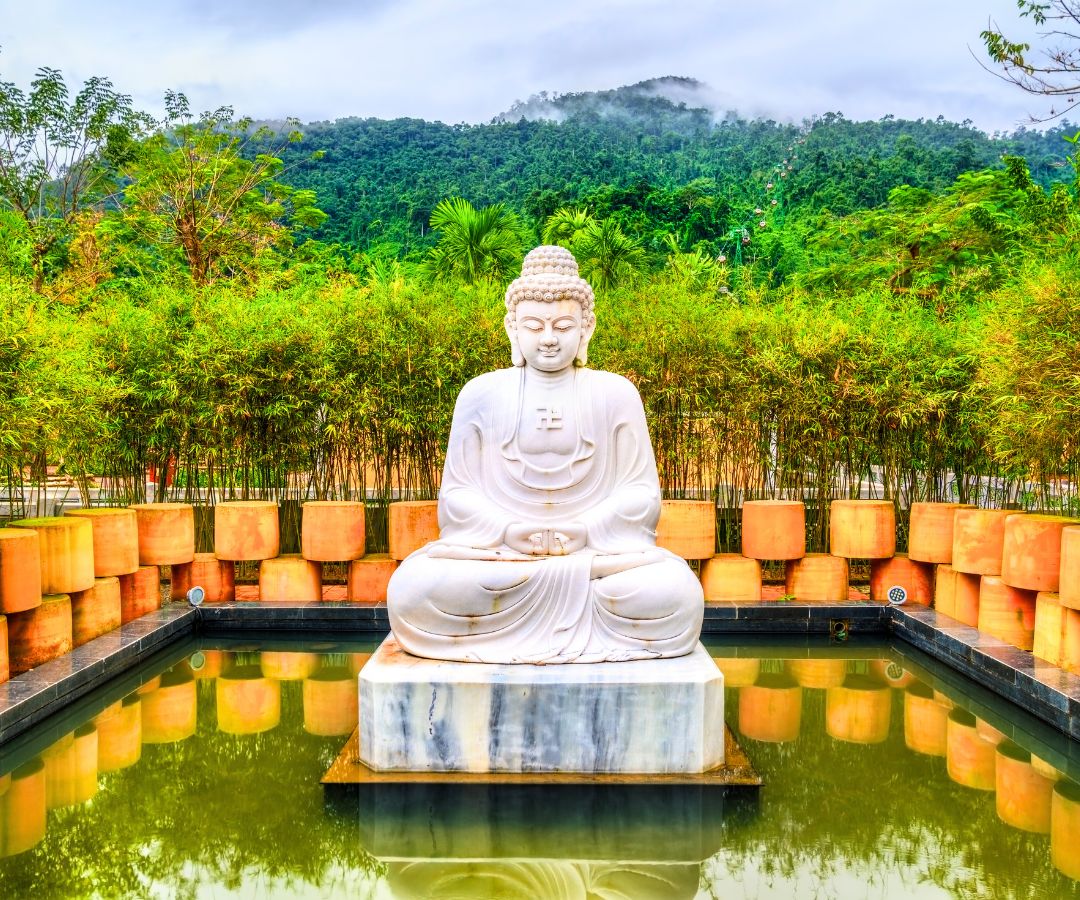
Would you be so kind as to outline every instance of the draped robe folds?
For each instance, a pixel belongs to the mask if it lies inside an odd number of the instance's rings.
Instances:
[[[513,367],[484,374],[465,385],[456,404],[438,504],[440,539],[411,554],[396,571],[387,590],[391,631],[406,651],[427,658],[490,663],[556,663],[613,661],[685,655],[696,647],[703,615],[702,589],[684,560],[654,545],[660,506],[659,482],[640,397],[630,381],[612,373],[582,368],[572,370],[572,401],[560,412],[569,427],[577,427],[577,449],[547,469],[518,446],[519,427],[535,411],[522,411],[526,369]],[[578,523],[586,528],[586,547],[568,555],[530,557],[505,545],[506,527],[519,523],[545,527]],[[591,578],[594,556],[649,551],[657,560],[602,577]]]

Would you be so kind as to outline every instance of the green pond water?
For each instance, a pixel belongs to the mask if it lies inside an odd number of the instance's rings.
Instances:
[[[0,897],[241,897],[654,898],[888,897],[1041,898],[1080,897],[1080,831],[1080,788],[1080,748],[979,687],[902,646],[853,640],[849,642],[706,641],[727,679],[727,722],[766,783],[757,797],[693,788],[505,788],[413,785],[326,794],[319,782],[356,724],[356,673],[374,647],[373,643],[223,641],[180,644],[0,750]]]

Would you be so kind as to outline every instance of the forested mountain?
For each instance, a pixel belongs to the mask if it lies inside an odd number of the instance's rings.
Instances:
[[[699,245],[714,253],[735,246],[737,237],[761,217],[753,211],[771,205],[776,213],[791,216],[823,211],[839,216],[884,204],[893,188],[905,184],[939,193],[963,173],[1002,165],[1002,155],[1024,156],[1037,183],[1069,182],[1073,173],[1063,162],[1069,147],[1061,138],[1075,129],[1066,122],[1047,132],[1020,130],[1012,134],[989,136],[970,125],[938,120],[853,122],[834,112],[798,124],[745,119],[732,112],[708,108],[708,90],[692,79],[668,77],[608,91],[533,97],[482,125],[454,125],[411,119],[384,120],[351,118],[305,125],[303,141],[289,151],[285,181],[314,191],[329,217],[316,236],[323,241],[396,255],[414,254],[431,246],[428,218],[439,200],[457,194],[480,206],[502,201],[534,225],[565,205],[585,206],[595,215],[612,218],[655,251],[670,232],[685,250]],[[320,161],[307,160],[313,150],[327,151]]]

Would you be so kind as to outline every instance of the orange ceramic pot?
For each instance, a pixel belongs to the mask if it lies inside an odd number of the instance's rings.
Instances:
[[[802,689],[785,675],[766,674],[760,676],[756,684],[739,689],[738,714],[738,727],[741,734],[748,739],[773,743],[791,742],[798,738],[801,725]]]
[[[888,659],[873,659],[870,664],[870,669],[874,677],[890,687],[897,689],[903,689],[916,680],[914,674],[905,668],[898,662]]]
[[[895,552],[896,540],[895,508],[891,500],[833,500],[830,509],[830,551],[832,555],[847,558],[881,559],[893,556]]]
[[[753,685],[757,680],[760,670],[760,659],[743,657],[714,657],[714,661],[724,677],[724,688],[739,688]]]
[[[1033,655],[1061,668],[1063,663],[1066,640],[1066,609],[1061,606],[1058,594],[1050,592],[1038,592],[1035,598],[1035,622],[1032,651]]]
[[[12,771],[8,789],[0,795],[0,857],[9,857],[28,851],[42,841],[45,835],[47,818],[45,766],[40,756]]]
[[[951,707],[940,702],[931,689],[921,682],[915,682],[904,691],[904,722],[905,744],[909,749],[925,755],[945,757],[947,752],[947,725]]]
[[[786,660],[786,669],[793,679],[800,687],[814,689],[824,689],[838,687],[844,683],[847,673],[847,663],[846,659],[822,658],[798,658]]]
[[[1078,520],[1049,515],[1029,514],[1011,515],[1005,520],[1001,577],[1003,582],[1013,587],[1027,590],[1056,592],[1059,587],[1061,559],[1062,532],[1066,526],[1078,524]]]
[[[759,560],[773,559],[789,560],[802,558],[805,554],[805,505],[802,501],[780,500],[756,500],[743,502],[742,511],[742,555]]]
[[[996,808],[998,817],[1008,825],[1025,831],[1042,834],[1051,833],[1051,799],[1055,783],[1036,771],[1032,765],[1030,754],[1011,742],[1003,741],[996,749]]]
[[[65,510],[65,516],[87,519],[91,523],[92,531],[95,576],[99,578],[134,573],[139,567],[139,552],[137,519],[134,510],[115,507],[96,507]]]
[[[385,603],[388,583],[399,562],[387,554],[369,554],[359,559],[351,561],[348,570],[347,597],[350,602],[375,603]]]
[[[1050,853],[1052,864],[1067,877],[1075,881],[1080,880],[1080,797],[1080,785],[1068,780],[1061,780],[1055,786],[1052,794],[1051,805]]]
[[[178,503],[152,503],[135,505],[130,508],[136,512],[139,546],[139,566],[157,566],[187,563],[193,559],[195,550],[194,510],[190,504]]]
[[[365,504],[361,501],[308,501],[303,504],[302,525],[302,557],[315,561],[343,561],[354,560],[364,555],[365,545]]]
[[[981,580],[979,604],[978,629],[1023,650],[1031,650],[1033,646],[1035,610],[1035,592],[1014,588],[1004,584],[999,576],[984,575]]]
[[[1069,526],[1063,529],[1061,537],[1061,556],[1059,578],[1059,593],[1062,605],[1072,609],[1080,609],[1080,526]]]
[[[1070,609],[1063,609],[1063,641],[1060,667],[1075,674],[1080,674],[1080,610]]]
[[[98,732],[98,771],[105,773],[129,767],[141,759],[142,733],[141,700],[137,695],[130,695],[122,701],[116,703],[93,720]]]
[[[948,776],[955,782],[963,786],[982,791],[991,791],[995,789],[996,753],[996,743],[983,738],[978,732],[976,718],[962,709],[953,709],[948,716],[946,734],[946,756]]]
[[[389,555],[394,559],[400,561],[416,550],[439,538],[437,500],[428,501],[398,501],[389,504]]]
[[[303,680],[311,676],[319,666],[319,657],[317,653],[280,651],[262,651],[259,658],[261,672],[267,678],[279,681]]]
[[[88,722],[41,753],[45,766],[46,788],[46,808],[51,810],[80,804],[90,800],[98,791],[98,736],[96,727]]]
[[[1057,782],[1064,776],[1058,769],[1048,762],[1037,756],[1032,754],[1031,759],[1031,763],[1035,771],[1047,778],[1052,782]]]
[[[226,602],[235,600],[235,563],[230,560],[218,559],[213,553],[196,553],[192,562],[171,567],[171,595],[173,600],[185,600],[189,590],[195,586],[202,587],[205,593],[204,601],[209,603]]]
[[[0,528],[0,612],[5,613],[26,611],[40,604],[42,593],[42,571],[38,533],[32,529],[20,528]]]
[[[656,544],[687,560],[711,558],[715,552],[716,507],[714,501],[678,500],[663,500],[656,535]]]
[[[310,677],[304,680],[302,688],[305,732],[321,736],[334,736],[349,735],[357,727],[359,705],[358,680],[347,667],[333,667],[318,670]]]
[[[280,540],[278,506],[276,501],[230,501],[216,504],[214,508],[215,522],[215,554],[219,559],[235,561],[259,561],[277,557],[280,551]]]
[[[979,736],[996,746],[1009,738],[1005,734],[984,720],[976,718],[976,729]]]
[[[357,676],[373,655],[372,653],[351,653],[349,656],[349,669],[354,678]]]
[[[118,577],[121,600],[121,623],[127,623],[161,607],[161,588],[159,567],[155,566],[142,566],[133,574]]]
[[[970,574],[987,575],[999,575],[1001,571],[1005,519],[1017,513],[1008,510],[992,509],[960,508],[955,511],[954,526],[953,559],[951,564],[954,570]]]
[[[96,578],[93,587],[86,591],[74,592],[70,595],[72,626],[72,646],[77,647],[120,626],[122,621],[122,609],[119,579],[115,576]]]
[[[842,686],[830,688],[826,693],[826,732],[834,738],[846,742],[862,744],[874,744],[883,742],[887,739],[891,721],[892,690],[876,679],[865,675],[849,675]]]
[[[785,566],[785,592],[801,602],[807,603],[844,601],[848,599],[848,578],[849,568],[847,559],[829,554],[810,553],[798,560],[788,561]]]
[[[892,558],[871,560],[870,569],[870,601],[885,603],[889,602],[888,591],[894,586],[901,586],[907,593],[907,603],[928,606],[932,604],[934,585],[934,567],[930,564],[911,560],[907,554],[899,553]]]
[[[978,622],[979,593],[981,576],[959,572],[948,565],[937,565],[935,577],[935,610],[971,627],[976,627]]]
[[[745,557],[739,554],[726,553],[715,555],[703,562],[701,568],[701,581],[706,603],[715,602],[726,602],[745,603],[761,601],[761,566],[758,560]]]
[[[7,616],[10,674],[17,675],[51,660],[72,649],[72,620],[70,595],[65,594],[43,596],[41,605],[33,609]]]
[[[0,683],[5,682],[10,678],[10,665],[8,651],[8,643],[7,620],[5,616],[0,615]]]
[[[216,700],[218,728],[221,732],[238,735],[256,734],[271,730],[279,724],[281,711],[280,682],[263,677],[260,666],[239,666],[222,675],[216,682]]]
[[[198,700],[196,682],[187,667],[177,666],[162,674],[157,688],[140,694],[142,722],[142,740],[144,744],[174,743],[192,736],[196,733]]]
[[[259,564],[259,597],[262,602],[316,602],[322,599],[322,563],[307,560],[295,553],[265,560]]]
[[[220,676],[224,667],[225,652],[220,650],[207,650],[198,650],[188,658],[188,667],[195,680],[212,680]]]
[[[911,504],[908,546],[908,555],[910,559],[920,562],[942,564],[950,564],[952,560],[955,513],[957,509],[971,509],[972,505],[947,502],[916,502]]]
[[[45,517],[12,522],[11,527],[33,529],[38,535],[40,554],[41,589],[44,594],[59,594],[88,589],[93,585],[94,573],[93,536],[91,523],[83,519],[63,517]]]

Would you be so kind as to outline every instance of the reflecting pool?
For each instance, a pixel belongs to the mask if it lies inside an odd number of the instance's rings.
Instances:
[[[0,897],[177,896],[444,898],[890,897],[1080,898],[1080,748],[1015,708],[904,646],[854,640],[839,645],[820,641],[706,641],[726,679],[727,723],[766,783],[757,796],[697,787],[490,786],[416,783],[324,793],[320,780],[356,725],[356,675],[376,645],[372,642],[220,640],[179,645],[0,750]]]

